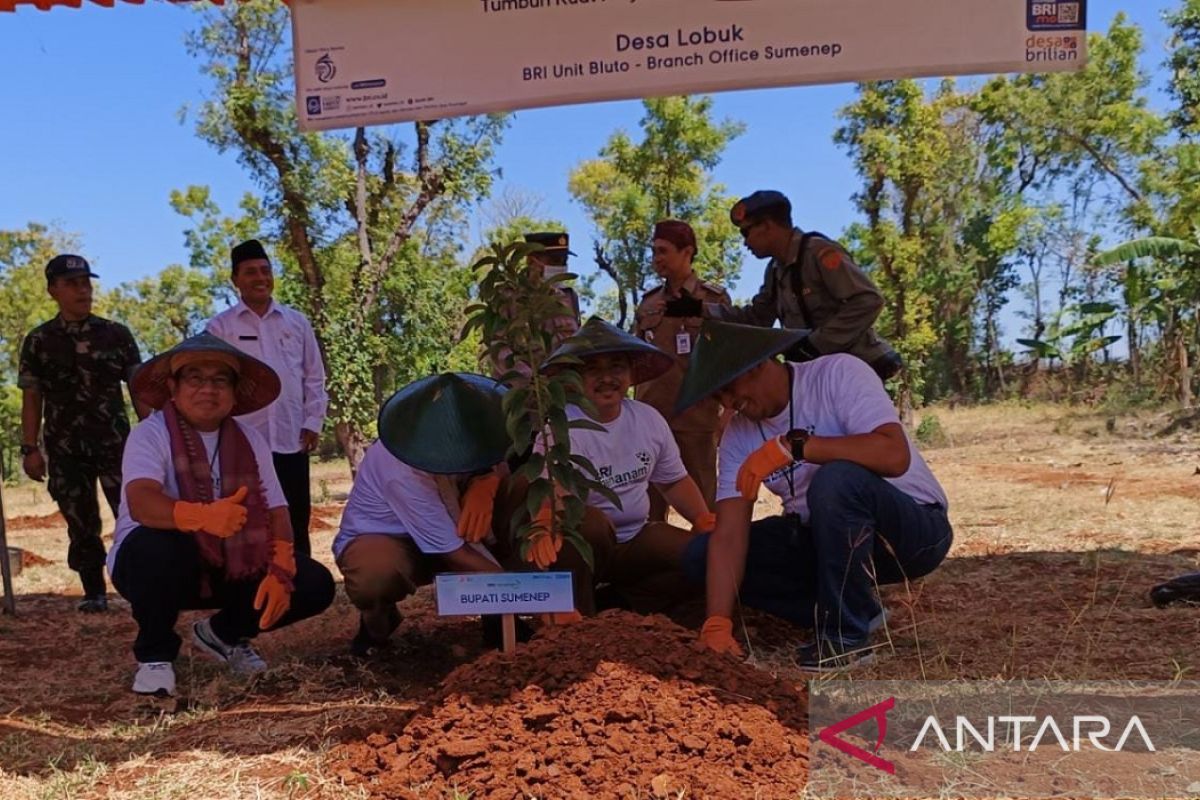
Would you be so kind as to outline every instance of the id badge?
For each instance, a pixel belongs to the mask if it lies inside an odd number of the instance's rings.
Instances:
[[[689,355],[692,349],[692,344],[689,333],[684,332],[676,333],[676,351],[678,355]]]

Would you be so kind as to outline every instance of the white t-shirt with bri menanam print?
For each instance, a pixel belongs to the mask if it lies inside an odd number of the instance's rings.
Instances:
[[[612,490],[621,501],[620,509],[599,493],[590,493],[587,503],[603,512],[613,524],[618,542],[625,542],[634,538],[647,523],[650,509],[649,484],[671,484],[688,477],[678,447],[666,421],[656,409],[640,401],[623,399],[618,417],[610,422],[602,423],[592,419],[576,405],[567,407],[567,416],[569,420],[586,419],[602,426],[604,431],[571,429],[571,454],[584,456],[596,467],[599,474],[597,480]]]
[[[807,430],[814,436],[843,436],[868,433],[885,424],[900,422],[896,410],[875,373],[862,360],[847,354],[834,354],[803,363],[785,364],[792,372],[791,413],[787,407],[773,418],[757,422],[735,414],[725,431],[720,444],[717,501],[740,497],[735,485],[738,471],[749,455],[771,438],[787,433],[790,427]],[[809,517],[806,493],[818,465],[805,462],[795,462],[769,475],[763,484],[783,500],[785,512],[798,514],[805,523]],[[948,502],[944,491],[913,444],[908,440],[911,460],[909,468],[902,476],[885,479],[921,504],[939,504],[947,508]]]

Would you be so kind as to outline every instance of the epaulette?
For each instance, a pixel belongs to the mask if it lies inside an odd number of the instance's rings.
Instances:
[[[702,287],[708,291],[718,295],[723,294],[727,294],[727,290],[723,286],[703,280],[698,281]]]

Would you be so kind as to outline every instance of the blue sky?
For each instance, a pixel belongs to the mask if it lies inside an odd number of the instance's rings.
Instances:
[[[219,205],[232,211],[239,196],[252,186],[231,154],[219,154],[194,136],[192,121],[179,122],[179,109],[204,99],[205,86],[194,60],[184,51],[183,35],[197,21],[195,12],[160,2],[141,6],[60,8],[44,13],[28,7],[0,17],[0,49],[10,67],[0,106],[0,228],[19,228],[31,221],[52,223],[81,237],[81,253],[91,260],[105,286],[152,274],[168,264],[187,260],[182,236],[187,221],[169,209],[169,191],[192,184],[209,184]],[[836,236],[855,216],[850,197],[859,185],[845,154],[831,143],[838,109],[853,98],[852,85],[733,92],[716,95],[716,115],[744,121],[748,131],[731,145],[715,176],[736,194],[760,188],[778,188],[792,197],[797,224]],[[588,220],[566,192],[567,173],[582,159],[594,157],[611,132],[619,126],[635,133],[642,106],[635,101],[517,112],[499,151],[502,184],[542,197],[542,211],[569,224],[576,253],[590,253]],[[1093,0],[1089,4],[1089,28],[1102,31],[1120,10],[1144,28],[1146,45],[1144,65],[1160,88],[1168,36],[1161,12],[1178,4],[1161,0]],[[735,295],[744,296],[756,290],[761,267],[748,263]],[[478,227],[473,225],[465,245],[474,245]],[[1168,102],[1159,94],[1155,106]]]

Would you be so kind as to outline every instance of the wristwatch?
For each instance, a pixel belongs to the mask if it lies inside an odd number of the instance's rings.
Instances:
[[[792,456],[795,461],[804,461],[804,449],[810,436],[809,432],[803,429],[793,429],[784,434],[784,439],[790,444]]]
[[[35,444],[22,444],[19,449],[20,453],[23,457],[39,451],[39,447]]]

